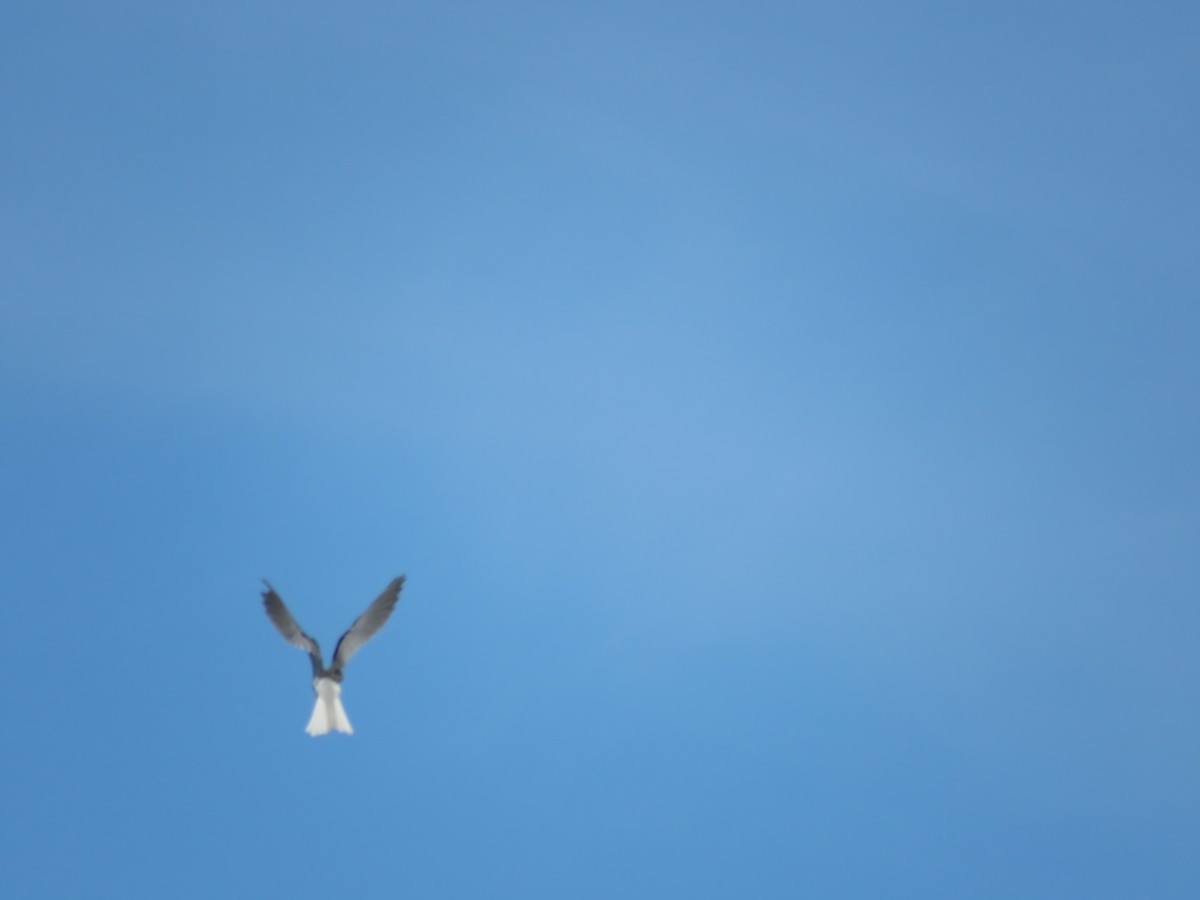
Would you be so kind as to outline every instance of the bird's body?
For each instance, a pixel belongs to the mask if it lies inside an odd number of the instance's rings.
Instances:
[[[316,700],[309,722],[305,729],[308,734],[315,736],[326,734],[333,730],[348,734],[353,734],[353,729],[348,719],[341,701],[341,686],[336,680],[326,677],[318,677],[313,683]]]
[[[406,577],[400,576],[393,580],[341,637],[336,645],[330,667],[326,668],[317,642],[302,630],[271,585],[265,582],[267,589],[262,595],[268,617],[287,642],[309,653],[313,674],[313,690],[317,697],[306,731],[313,736],[324,735],[334,730],[347,734],[353,731],[341,701],[341,684],[344,678],[343,669],[353,654],[383,627],[396,605]]]

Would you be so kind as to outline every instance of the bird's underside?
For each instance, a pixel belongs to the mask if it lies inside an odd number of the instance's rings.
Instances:
[[[344,677],[343,671],[352,656],[384,626],[395,607],[405,580],[403,575],[393,580],[341,637],[335,647],[330,666],[326,669],[318,643],[303,631],[272,586],[264,580],[267,590],[262,593],[265,610],[271,622],[287,642],[303,650],[309,655],[313,674],[313,688],[316,700],[306,731],[315,737],[336,730],[350,735],[353,731],[341,702],[341,683]]]

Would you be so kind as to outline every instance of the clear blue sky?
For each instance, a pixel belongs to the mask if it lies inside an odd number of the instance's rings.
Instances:
[[[0,620],[0,891],[5,897],[720,898],[1194,898],[1200,895],[1200,176],[1200,9],[1193,3],[267,3],[15,2],[0,12]],[[257,594],[265,575],[326,649],[392,576],[410,578],[396,616],[351,665],[343,695],[356,735],[308,738],[308,662],[270,629]]]

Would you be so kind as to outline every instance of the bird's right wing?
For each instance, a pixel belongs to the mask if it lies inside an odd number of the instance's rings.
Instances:
[[[341,637],[335,649],[330,669],[337,671],[343,669],[355,652],[383,627],[396,605],[401,590],[405,581],[405,576],[401,575],[393,580]]]
[[[307,652],[312,663],[314,677],[320,675],[324,668],[320,649],[316,641],[303,631],[272,586],[264,580],[267,590],[262,593],[265,610],[271,622],[287,642]]]

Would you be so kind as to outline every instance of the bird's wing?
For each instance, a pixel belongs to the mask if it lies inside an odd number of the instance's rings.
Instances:
[[[340,638],[334,652],[331,669],[340,670],[346,665],[355,652],[382,628],[391,614],[397,602],[406,577],[402,575],[392,581]]]
[[[267,615],[272,623],[287,642],[307,652],[312,663],[314,676],[320,675],[323,669],[322,656],[317,642],[303,631],[272,586],[264,580],[267,589],[262,595]]]

